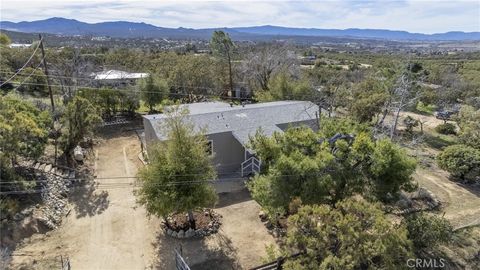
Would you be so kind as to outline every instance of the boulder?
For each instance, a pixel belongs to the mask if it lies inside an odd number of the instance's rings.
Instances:
[[[185,232],[185,236],[186,238],[190,238],[194,236],[195,235],[195,231],[194,230],[190,228],[191,229],[189,229]]]
[[[265,227],[268,229],[272,229],[273,227],[272,223],[268,220],[264,222]]]
[[[424,199],[433,200],[435,196],[432,192],[425,188],[421,187],[422,188],[419,188],[415,195],[416,195],[415,197],[419,199]]]
[[[185,231],[184,230],[180,230],[177,235],[178,238],[184,238],[185,236]]]
[[[52,166],[53,165],[49,164],[45,166],[44,171],[46,172],[50,172],[52,168]]]
[[[401,199],[396,202],[396,205],[401,209],[407,209],[412,207],[413,205],[412,201],[408,199],[404,198]]]
[[[267,216],[265,212],[264,211],[260,211],[259,214],[259,218],[263,221],[265,221],[267,218]]]
[[[80,146],[76,146],[74,149],[74,157],[76,161],[83,161],[84,157],[84,154],[83,150]]]

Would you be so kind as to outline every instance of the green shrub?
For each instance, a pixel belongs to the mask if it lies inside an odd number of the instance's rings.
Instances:
[[[404,220],[406,227],[408,231],[408,238],[412,240],[414,245],[417,250],[432,249],[438,244],[448,242],[451,238],[453,229],[449,222],[444,218],[432,215],[428,215],[424,213],[414,214],[408,217]]]
[[[476,181],[480,181],[480,150],[472,148],[468,146],[464,145],[453,145],[448,147],[441,153],[437,157],[437,161],[440,167],[451,173],[453,177],[473,182]]]
[[[451,123],[444,123],[446,124],[441,124],[435,127],[435,131],[441,134],[449,135],[452,134],[456,134],[455,128],[456,129],[455,125]]]

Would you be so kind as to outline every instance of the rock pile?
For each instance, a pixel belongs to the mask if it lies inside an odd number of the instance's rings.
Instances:
[[[67,210],[67,197],[69,189],[70,183],[67,179],[51,174],[46,174],[38,173],[37,176],[41,183],[42,188],[41,195],[44,203],[39,210],[41,210],[38,219],[46,225],[49,229],[55,229],[62,222],[62,217],[66,214]]]
[[[76,179],[76,174],[73,169],[65,167],[58,167],[51,164],[29,160],[23,162],[22,166],[28,167],[33,169],[35,178],[41,187],[41,191],[40,191],[43,202],[39,210],[36,214],[38,220],[45,224],[48,228],[53,229],[57,228],[66,212],[67,202],[67,197],[69,192],[69,188],[72,184],[80,181]]]
[[[277,226],[273,225],[267,215],[264,211],[260,211],[259,213],[259,217],[262,222],[268,231],[273,237],[278,239],[279,238],[286,235],[286,228],[280,227],[282,226]]]
[[[219,228],[221,224],[221,215],[217,214],[217,213],[210,209],[202,209],[204,216],[209,218],[210,220],[207,225],[199,226],[195,229],[190,228],[186,229],[181,229],[177,231],[168,225],[174,223],[172,216],[167,217],[166,222],[162,223],[162,227],[166,235],[179,239],[198,237],[199,238],[207,236],[218,232]]]

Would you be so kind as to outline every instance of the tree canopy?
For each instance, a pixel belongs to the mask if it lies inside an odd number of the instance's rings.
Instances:
[[[235,46],[228,33],[221,31],[217,30],[213,32],[210,42],[210,47],[214,55],[227,62],[229,79],[229,83],[230,91],[233,92],[233,77],[232,62],[233,54]]]
[[[289,217],[286,248],[291,253],[297,251],[304,252],[301,256],[289,260],[283,265],[284,269],[343,269],[347,270],[366,269],[407,269],[406,260],[412,257],[412,244],[408,237],[407,231],[404,226],[396,226],[384,214],[378,205],[369,203],[360,199],[349,198],[338,202],[335,207],[324,205],[318,205],[304,206],[299,209],[298,213]]]
[[[476,109],[472,106],[464,105],[461,109],[457,117],[458,121],[458,124],[460,128],[459,136],[461,141],[465,144],[475,148],[480,149],[480,109]]]
[[[74,148],[86,137],[92,135],[95,127],[101,120],[96,107],[88,100],[79,96],[75,96],[73,100],[67,105],[64,114],[61,119],[61,122],[63,126],[62,133],[60,139],[64,152],[69,153]]]
[[[2,33],[0,33],[0,45],[10,45],[11,41],[11,40],[6,34]]]
[[[354,134],[354,129],[348,126],[352,123],[336,120],[337,124],[327,124],[329,134],[347,134],[344,138],[333,141],[331,136],[325,136],[321,132],[317,133],[306,127],[289,128],[284,134],[275,133],[272,137],[266,137],[259,131],[251,141],[251,146],[262,161],[263,170],[261,174],[255,177],[250,184],[250,188],[253,198],[272,216],[285,213],[291,200],[297,197],[305,204],[315,204],[324,203],[333,204],[347,197],[358,194],[386,201],[396,197],[401,189],[409,190],[413,187],[412,176],[416,166],[415,161],[407,156],[405,152],[389,140],[385,139],[374,141],[369,133],[364,130]],[[361,131],[361,126],[356,128]]]
[[[453,145],[445,148],[437,157],[437,161],[440,167],[445,170],[451,173],[452,176],[461,180],[474,181],[480,182],[480,150],[464,145]]]
[[[5,157],[14,159],[18,156],[36,159],[43,153],[48,137],[48,131],[51,124],[51,117],[48,111],[41,111],[27,101],[23,100],[19,97],[11,95],[0,96],[0,155]]]
[[[185,112],[176,107],[170,111],[166,121],[166,125],[162,127],[166,132],[168,139],[153,146],[149,150],[149,164],[140,170],[138,174],[141,187],[137,193],[139,203],[145,206],[148,213],[163,217],[175,212],[189,212],[200,207],[211,207],[217,200],[216,192],[209,182],[216,177],[216,172],[211,162],[211,158],[207,150],[207,141],[202,132],[195,132],[192,124],[185,119]]]
[[[432,250],[439,244],[448,242],[451,238],[453,233],[453,229],[449,222],[445,219],[434,215],[430,215],[425,213],[416,213],[406,217],[403,222],[404,222],[408,231],[408,236],[413,242],[414,246],[418,252],[428,250]]]
[[[144,79],[140,83],[140,89],[142,98],[145,103],[149,108],[150,112],[153,112],[156,105],[160,104],[162,100],[168,96],[169,89],[166,81],[155,78],[151,75]]]

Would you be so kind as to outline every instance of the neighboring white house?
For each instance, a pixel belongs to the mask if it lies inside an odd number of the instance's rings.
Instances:
[[[132,73],[124,71],[116,70],[108,70],[90,74],[92,78],[100,85],[114,85],[119,86],[124,85],[135,84],[138,79],[149,77],[149,73]]]

